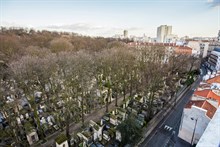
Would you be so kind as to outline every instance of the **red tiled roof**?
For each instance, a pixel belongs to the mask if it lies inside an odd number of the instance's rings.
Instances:
[[[153,43],[149,42],[151,43],[145,42],[147,43],[139,42],[129,42],[128,45],[133,46],[137,46],[135,45],[142,46],[155,46],[153,45],[158,46],[174,46],[175,48],[176,44],[177,43],[156,43],[158,42]]]
[[[158,46],[169,47],[173,47],[175,52],[175,53],[180,54],[187,54],[191,55],[192,53],[192,48],[188,47],[189,46],[180,45],[176,45],[176,43],[143,43],[135,42],[131,42],[127,44],[130,46]]]
[[[216,95],[213,91],[209,89],[205,89],[205,90],[198,91],[198,90],[194,92],[194,95],[196,95],[206,98],[211,98],[216,100],[217,102],[218,100],[218,105],[220,105],[220,96]]]
[[[206,82],[210,84],[213,83],[220,83],[220,75],[218,76],[216,76],[207,80]]]
[[[207,110],[207,111],[206,115],[211,119],[215,113],[217,109],[207,101],[205,100],[192,100],[188,102],[185,107],[186,109],[190,109],[193,105],[194,106]]]
[[[193,49],[187,46],[178,46],[177,49],[183,49],[187,50],[191,50]]]
[[[185,106],[185,108],[191,108],[192,105],[194,105],[198,107],[201,107],[203,104],[205,100],[192,100],[188,102]]]
[[[188,47],[183,46],[181,47],[175,47],[174,51],[176,52],[174,53],[181,54],[187,54],[191,55],[192,53],[192,49]]]
[[[212,118],[215,113],[217,109],[207,101],[205,101],[202,106],[201,108],[202,108],[206,110],[207,110],[207,111],[206,115],[210,118]]]

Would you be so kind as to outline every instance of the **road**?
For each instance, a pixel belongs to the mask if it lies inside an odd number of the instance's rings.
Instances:
[[[138,146],[143,147],[165,147],[169,145],[170,146],[174,146],[174,144],[177,138],[179,127],[182,115],[183,109],[185,105],[189,100],[191,97],[193,93],[195,88],[197,88],[199,84],[202,79],[203,75],[206,73],[204,69],[201,70],[203,70],[202,74],[197,82],[194,83],[189,90],[184,93],[176,105],[167,115],[168,116],[164,116],[164,119],[160,122],[158,124],[154,129],[151,134],[147,136],[143,142]],[[169,126],[173,129],[169,131],[165,129],[164,129],[165,125]]]

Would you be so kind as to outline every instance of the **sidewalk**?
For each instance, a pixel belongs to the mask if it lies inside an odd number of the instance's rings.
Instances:
[[[167,106],[166,106],[159,112],[153,117],[147,125],[148,126],[144,129],[143,134],[144,134],[142,138],[138,144],[136,145],[138,146],[152,133],[155,128],[165,117],[172,109],[174,107],[170,107],[170,104],[167,109]],[[189,88],[190,87],[182,87],[185,89],[181,89],[177,96],[177,99],[173,98],[171,101],[174,105],[176,100],[177,103],[178,102],[182,96]]]
[[[156,127],[165,117],[165,116],[174,108],[169,105],[170,106],[165,106],[162,110],[155,115],[153,119],[151,119],[147,126],[143,131],[144,133],[142,134],[144,134],[142,138],[138,144],[135,146],[138,146],[142,144],[149,135],[153,132]],[[201,77],[198,77],[196,81],[191,85],[187,87],[184,86],[184,87],[177,92],[177,98],[173,97],[171,101],[170,102],[171,105],[175,106],[179,101],[188,89],[195,86],[198,82],[200,82]]]

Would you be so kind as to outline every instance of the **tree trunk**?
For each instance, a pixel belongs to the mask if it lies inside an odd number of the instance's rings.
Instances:
[[[123,90],[123,101],[125,101],[126,94],[126,90],[124,85]]]
[[[130,93],[130,98],[132,96],[133,86],[133,76],[131,74],[130,85],[129,91]]]
[[[116,90],[115,101],[115,105],[117,108],[118,104],[118,94]]]
[[[108,97],[107,95],[106,102],[106,113],[108,113]]]
[[[150,120],[152,117],[153,109],[152,111],[153,107],[154,93],[155,92],[152,92],[149,97],[149,103],[150,101],[149,106],[149,114]]]
[[[67,114],[66,119],[66,135],[68,139],[68,143],[70,146],[70,138],[71,140],[69,130],[70,120],[70,116],[68,111],[67,113],[66,116]]]
[[[37,129],[39,134],[39,138],[42,139],[44,139],[45,136],[42,128],[40,124],[40,120],[38,116],[37,111],[36,104],[34,104],[34,116],[35,124],[37,125]]]
[[[108,113],[109,100],[110,94],[110,87],[108,87],[107,99],[106,104],[106,112]]]
[[[81,105],[81,110],[82,108],[81,113],[82,117],[81,115],[82,119],[82,127],[84,127],[84,101],[82,96]]]

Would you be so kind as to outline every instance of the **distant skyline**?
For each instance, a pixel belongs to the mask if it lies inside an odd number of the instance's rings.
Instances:
[[[220,28],[220,0],[62,0],[0,0],[0,26],[11,26],[30,27],[38,29],[58,30],[75,32],[84,35],[98,36],[111,37],[116,34],[123,34],[124,29],[128,30],[128,35],[143,36],[143,34],[152,37],[156,37],[157,27],[161,25],[170,25],[174,27],[172,33],[177,35],[180,37],[187,35],[191,37],[216,37]]]

